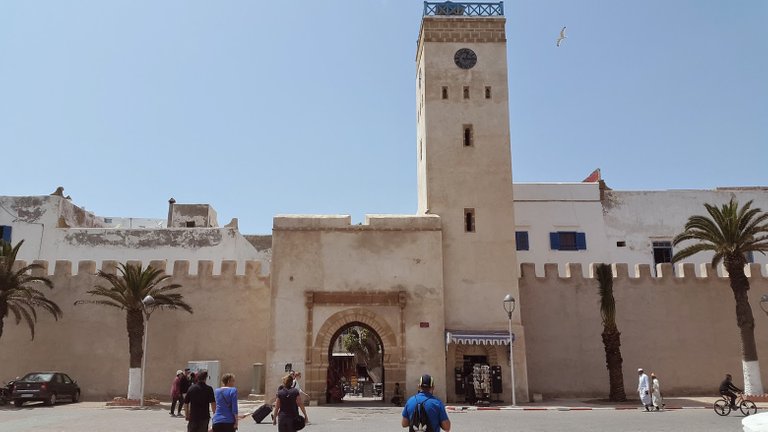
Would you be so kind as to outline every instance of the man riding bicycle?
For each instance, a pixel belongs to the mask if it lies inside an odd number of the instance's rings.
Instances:
[[[730,405],[731,409],[736,409],[735,402],[737,395],[732,391],[741,392],[743,391],[735,386],[732,382],[732,378],[731,374],[726,374],[725,378],[720,385],[719,391],[721,395],[728,397],[730,401]]]

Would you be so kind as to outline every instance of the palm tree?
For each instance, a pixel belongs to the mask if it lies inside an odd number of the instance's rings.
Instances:
[[[621,402],[626,401],[626,396],[624,387],[622,366],[623,362],[620,350],[620,335],[616,323],[616,315],[615,300],[613,294],[613,273],[610,265],[603,263],[596,266],[596,276],[598,283],[600,300],[599,301],[603,327],[602,338],[604,346],[606,359],[606,364],[609,374],[609,400]]]
[[[118,264],[119,275],[105,272],[100,270],[98,276],[109,283],[108,287],[97,285],[86,293],[99,298],[98,300],[77,300],[74,305],[85,304],[94,304],[106,306],[126,311],[126,321],[129,343],[129,351],[130,357],[128,399],[138,399],[142,396],[140,387],[142,370],[144,327],[145,319],[149,319],[149,314],[156,309],[180,309],[192,313],[192,307],[182,300],[182,295],[173,291],[179,289],[182,285],[165,283],[171,277],[162,270],[151,267],[142,268],[142,265],[124,264]],[[150,295],[155,300],[150,310],[146,309],[141,300]]]
[[[674,254],[672,261],[677,262],[700,252],[714,252],[711,263],[714,268],[722,261],[727,272],[736,303],[736,317],[741,336],[742,352],[742,361],[746,394],[762,394],[763,390],[754,335],[754,320],[748,297],[749,283],[743,268],[747,263],[746,255],[751,252],[765,253],[768,249],[768,213],[764,213],[758,208],[751,208],[752,200],[739,208],[738,202],[733,199],[719,207],[708,204],[704,205],[710,217],[696,215],[690,217],[683,232],[675,237],[673,241],[674,246],[691,239],[698,242],[686,247]]]
[[[18,252],[23,243],[23,239],[14,246],[0,239],[0,337],[2,336],[4,325],[4,320],[11,312],[17,325],[23,320],[27,323],[31,333],[32,340],[34,340],[37,317],[36,309],[40,309],[49,313],[57,320],[64,314],[56,303],[46,298],[45,294],[37,287],[46,287],[53,290],[53,283],[45,277],[31,275],[29,271],[44,268],[40,264],[31,264],[14,270],[14,266]]]
[[[364,365],[369,375],[373,382],[381,382],[382,378],[382,362],[381,347],[377,337],[364,327],[355,326],[348,329],[342,340],[343,348],[355,356],[355,360],[358,365]]]

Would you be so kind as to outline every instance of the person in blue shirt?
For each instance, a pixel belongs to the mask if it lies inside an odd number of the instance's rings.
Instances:
[[[235,374],[227,373],[222,376],[222,387],[215,389],[214,393],[215,403],[215,412],[212,419],[212,428],[213,432],[235,432],[238,428],[238,421],[248,414],[238,415],[237,390],[235,386]]]
[[[436,432],[443,430],[447,432],[450,431],[451,423],[449,419],[443,402],[433,395],[434,385],[434,380],[428,373],[421,376],[419,383],[419,392],[415,395],[408,399],[402,412],[402,417],[401,424],[404,429],[410,426],[410,421],[416,408],[419,403],[424,407],[432,430]]]

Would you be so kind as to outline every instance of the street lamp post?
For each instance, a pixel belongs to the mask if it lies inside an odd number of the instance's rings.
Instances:
[[[146,368],[147,349],[148,331],[148,324],[151,312],[152,311],[146,308],[155,304],[155,300],[152,296],[148,295],[142,300],[144,323],[144,334],[143,347],[141,379],[141,395],[140,406],[144,407],[145,398],[144,396]]]
[[[514,336],[512,330],[512,315],[515,308],[515,299],[511,294],[507,294],[503,301],[504,310],[507,312],[509,324],[509,336],[510,358],[511,379],[512,393],[512,405],[516,407],[515,384],[514,361],[513,345],[514,341]]]

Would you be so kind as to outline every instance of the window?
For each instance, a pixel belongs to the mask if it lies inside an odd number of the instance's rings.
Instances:
[[[113,220],[112,218],[104,218],[104,222],[110,224],[114,221]]]
[[[470,99],[470,90],[468,86],[464,86],[463,89],[463,98],[466,99]]]
[[[617,247],[626,247],[626,241],[617,241],[616,244]]]
[[[195,227],[195,222],[193,221],[187,221],[186,223],[186,227],[191,228],[191,227]]]
[[[753,251],[749,251],[745,253],[745,258],[748,264],[749,263],[754,263],[755,261],[754,259],[754,255]]]
[[[486,86],[485,89],[485,98],[487,99],[491,99],[491,88],[490,86]]]
[[[12,228],[13,227],[9,226],[0,225],[0,235],[1,235],[0,239],[10,244],[12,239],[11,232],[12,232]]]
[[[527,231],[515,231],[516,250],[529,250],[529,240]]]
[[[448,88],[447,86],[443,86],[442,89],[442,99],[448,99]]]
[[[422,160],[422,156],[423,150],[422,140],[420,138],[419,143],[419,158],[420,162]]]
[[[475,232],[475,209],[471,208],[465,208],[464,211],[464,216],[465,232]]]
[[[582,232],[564,231],[550,232],[550,242],[551,250],[569,251],[586,250],[586,234]]]
[[[655,265],[662,263],[672,263],[672,245],[670,241],[652,241],[652,246],[654,261]]]
[[[472,125],[464,125],[463,128],[463,145],[466,147],[472,147],[473,145],[473,130]]]

